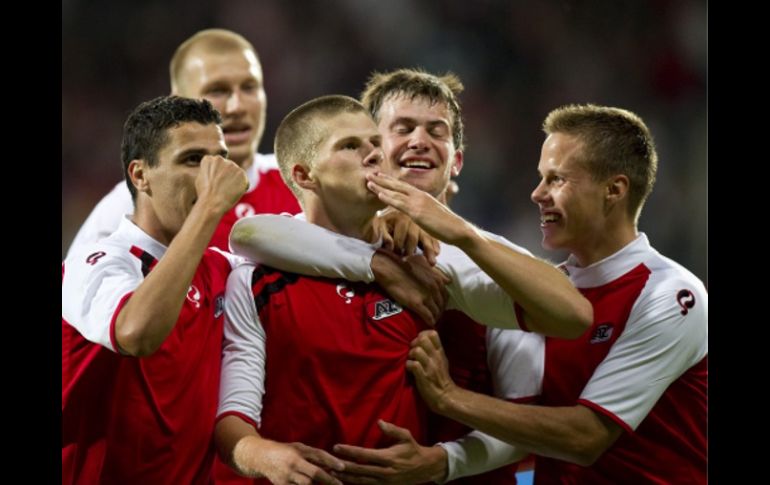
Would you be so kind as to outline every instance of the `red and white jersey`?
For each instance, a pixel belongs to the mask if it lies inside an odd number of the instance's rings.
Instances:
[[[75,248],[62,265],[62,483],[208,483],[214,457],[213,434],[217,404],[226,277],[237,259],[214,249],[206,251],[195,275],[175,327],[158,350],[150,356],[139,358],[121,355],[117,352],[114,334],[115,318],[134,291],[167,250],[125,217],[116,232],[99,242]]]
[[[641,233],[632,243],[610,257],[585,268],[576,267],[572,257],[563,267],[575,285],[594,305],[594,325],[581,338],[574,340],[546,338],[545,375],[540,403],[549,406],[569,406],[582,404],[610,418],[626,431],[591,467],[583,467],[558,460],[537,457],[535,479],[536,483],[624,483],[631,477],[638,483],[706,483],[707,355],[707,292],[701,281],[679,264],[661,255],[651,247],[645,235]]]
[[[210,244],[225,251],[229,250],[228,240],[230,231],[234,223],[242,217],[263,213],[278,214],[285,212],[293,214],[299,213],[301,209],[294,195],[282,180],[274,154],[257,154],[251,166],[246,170],[249,181],[249,188],[236,205],[223,216],[213,236]],[[133,213],[134,208],[130,193],[125,181],[121,181],[96,205],[76,235],[68,251],[68,255],[75,248],[84,244],[95,242],[113,233],[118,227],[122,218]]]
[[[427,326],[418,318],[391,300],[377,285],[302,276],[248,263],[235,268],[228,281],[226,317],[220,393],[219,416],[234,414],[254,425],[264,437],[283,442],[297,441],[326,450],[339,443],[370,447],[389,446],[391,442],[377,426],[377,419],[381,419],[409,429],[419,442],[425,441],[426,409],[406,368],[410,342]]]

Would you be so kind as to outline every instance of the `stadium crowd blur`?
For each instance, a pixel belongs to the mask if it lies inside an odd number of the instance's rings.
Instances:
[[[544,137],[539,125],[550,110],[565,103],[596,103],[627,108],[641,115],[656,138],[660,163],[657,183],[638,224],[660,251],[690,269],[707,284],[707,5],[705,0],[600,1],[450,0],[221,0],[208,2],[135,0],[64,0],[62,4],[62,257],[79,227],[95,204],[122,176],[119,155],[122,120],[141,101],[169,93],[167,63],[178,43],[201,28],[220,27],[236,30],[252,42],[261,57],[268,101],[268,119],[259,152],[271,153],[274,129],[290,108],[319,95],[336,93],[358,96],[370,71],[419,66],[436,73],[450,70],[459,75],[467,88],[461,96],[466,125],[465,165],[459,178],[460,192],[452,204],[456,211],[481,226],[517,242],[557,263],[564,256],[542,250],[537,209],[529,197],[539,178],[534,169]]]

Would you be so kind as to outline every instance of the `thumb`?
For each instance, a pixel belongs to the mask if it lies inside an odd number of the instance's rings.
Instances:
[[[386,436],[396,439],[400,441],[414,441],[413,437],[411,433],[408,429],[397,426],[381,419],[377,421],[380,428]]]

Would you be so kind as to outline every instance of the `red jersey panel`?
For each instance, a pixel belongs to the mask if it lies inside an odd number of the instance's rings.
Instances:
[[[411,341],[427,326],[409,311],[404,311],[377,286],[298,276],[261,267],[255,271],[253,290],[260,318],[267,337],[267,355],[261,433],[265,437],[286,442],[298,441],[329,451],[336,442],[369,447],[383,447],[392,443],[381,432],[376,423],[379,418],[409,429],[417,441],[425,443],[425,407],[405,366]]]
[[[62,328],[62,483],[146,483],[209,483],[211,467],[214,459],[213,436],[219,381],[225,283],[231,268],[228,260],[217,251],[207,250],[196,273],[176,325],[159,349],[151,356],[139,358],[120,355],[103,346],[88,341],[63,319]],[[143,268],[151,268],[155,260],[142,251]]]

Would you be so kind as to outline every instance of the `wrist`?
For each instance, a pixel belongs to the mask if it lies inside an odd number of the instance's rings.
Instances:
[[[438,444],[426,449],[426,454],[429,460],[430,465],[429,472],[429,480],[438,484],[442,484],[446,481],[448,472],[448,455],[445,449]]]

